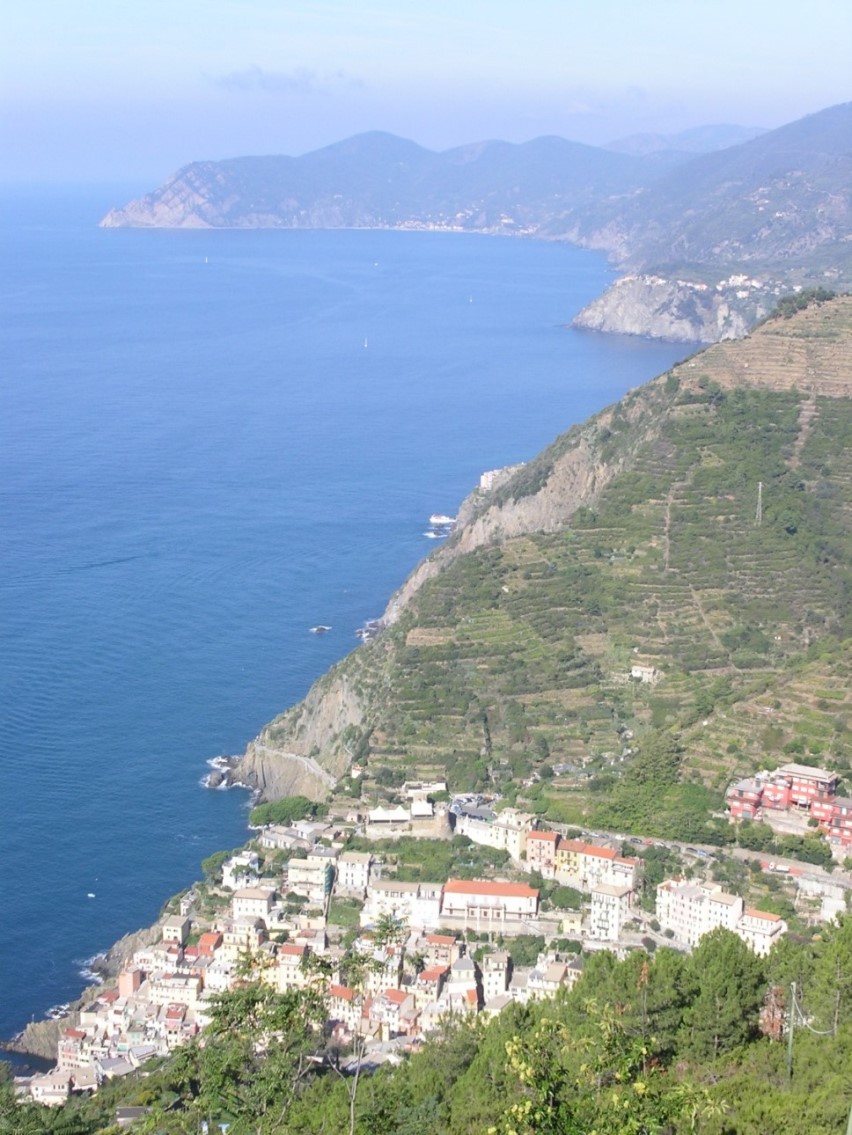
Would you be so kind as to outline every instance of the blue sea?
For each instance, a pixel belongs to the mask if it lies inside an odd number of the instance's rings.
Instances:
[[[197,878],[202,857],[246,839],[247,794],[202,789],[208,758],[239,752],[270,718],[297,700],[329,665],[356,646],[355,628],[382,611],[390,594],[434,544],[423,537],[430,512],[452,513],[484,470],[530,458],[557,434],[685,355],[685,347],[569,331],[566,321],[609,282],[612,272],[600,256],[556,244],[452,234],[374,232],[170,232],[97,229],[97,218],[131,191],[104,189],[3,192],[0,237],[0,537],[0,768],[0,856],[4,879],[0,941],[0,1037],[80,993],[87,961],[124,933],[154,921],[164,900]],[[333,627],[325,637],[308,633],[317,622]]]

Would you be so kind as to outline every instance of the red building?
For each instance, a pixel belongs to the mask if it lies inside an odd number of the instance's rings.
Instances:
[[[755,819],[762,805],[764,785],[754,777],[736,783],[729,788],[727,795],[728,806],[731,816],[738,820],[745,819]]]
[[[846,847],[852,845],[852,800],[835,796],[840,777],[837,773],[792,762],[771,772],[765,772],[732,784],[725,795],[730,815],[735,820],[759,820],[766,817],[766,812],[794,810],[815,819],[831,841]]]

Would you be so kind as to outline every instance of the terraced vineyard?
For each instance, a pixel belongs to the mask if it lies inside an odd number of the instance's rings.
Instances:
[[[678,730],[683,738],[682,786],[703,785],[702,807],[714,807],[728,778],[774,759],[810,759],[849,768],[848,642],[852,625],[852,300],[842,299],[763,326],[745,342],[721,344],[686,362],[591,422],[601,487],[580,507],[565,499],[548,532],[530,532],[449,556],[439,572],[421,586],[392,627],[341,665],[362,700],[362,736],[369,735],[368,774],[388,768],[396,775],[446,768],[454,788],[491,788],[564,818],[592,813],[629,768],[643,737]],[[556,462],[546,454],[501,490],[502,500],[530,501],[547,492]],[[568,450],[574,433],[556,443],[555,454]]]

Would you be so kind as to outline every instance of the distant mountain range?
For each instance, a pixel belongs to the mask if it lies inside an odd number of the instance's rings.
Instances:
[[[236,158],[217,162],[196,162],[178,171],[154,192],[106,215],[103,226],[171,227],[308,228],[357,227],[430,228],[536,234],[545,222],[628,189],[636,190],[649,181],[648,160],[546,136],[521,145],[492,140],[437,153],[387,133],[373,132],[354,137],[297,158],[282,156]],[[661,172],[654,162],[653,174]]]
[[[639,156],[668,151],[694,155],[712,152],[747,142],[766,132],[764,128],[724,124],[695,127],[675,134],[646,133],[631,135],[607,144],[606,149]]]
[[[771,309],[780,293],[815,283],[842,290],[852,286],[852,102],[824,110],[781,128],[764,132],[733,126],[704,127],[666,138],[633,137],[603,149],[546,136],[523,144],[489,141],[437,153],[392,135],[376,132],[359,135],[300,157],[268,156],[191,163],[149,194],[107,214],[103,227],[274,228],[368,227],[470,231],[563,240],[604,251],[629,274],[576,319],[581,326],[679,339],[716,339],[739,336]],[[693,157],[687,150],[713,150]]]

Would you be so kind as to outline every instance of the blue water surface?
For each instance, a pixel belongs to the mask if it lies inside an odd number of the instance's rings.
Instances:
[[[483,470],[530,458],[560,432],[686,354],[684,347],[573,332],[564,323],[607,284],[612,272],[598,255],[548,243],[438,233],[99,230],[97,217],[128,194],[79,190],[4,192],[0,236],[0,534],[0,855],[5,879],[0,940],[0,1037],[80,992],[83,962],[122,934],[153,921],[165,899],[197,878],[202,857],[246,838],[246,794],[204,791],[199,785],[209,757],[239,752],[266,721],[298,699],[329,665],[355,646],[354,629],[382,611],[390,594],[433,545],[422,537],[430,512],[453,512]],[[308,633],[316,622],[333,626],[326,637]]]

